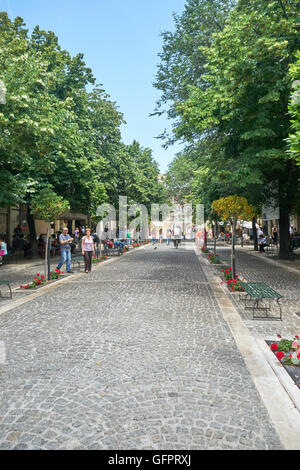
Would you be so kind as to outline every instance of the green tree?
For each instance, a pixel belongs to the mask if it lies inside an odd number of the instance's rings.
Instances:
[[[251,185],[257,188],[257,192],[264,185],[264,192],[260,193],[260,202],[268,201],[267,188],[269,184],[274,188],[280,210],[280,257],[288,257],[289,235],[289,215],[295,206],[299,174],[294,161],[288,157],[286,141],[289,131],[290,121],[287,113],[290,90],[289,65],[293,58],[300,36],[295,20],[297,2],[290,1],[283,9],[280,2],[240,2],[232,9],[222,33],[215,33],[212,45],[203,49],[207,59],[206,73],[201,77],[208,87],[195,86],[190,88],[189,98],[183,102],[177,102],[177,110],[181,115],[181,123],[177,126],[176,135],[192,141],[210,138],[218,150],[206,161],[210,168],[214,167],[219,176],[244,191]]]
[[[296,55],[296,62],[291,65],[290,71],[290,75],[292,82],[292,92],[290,101],[289,106],[289,111],[292,117],[291,124],[291,132],[288,139],[289,149],[289,156],[296,161],[299,166],[300,164],[300,51],[298,51]]]
[[[63,200],[63,198],[57,195],[50,187],[46,187],[40,192],[35,194],[32,199],[31,203],[31,207],[32,213],[38,217],[38,218],[47,222],[47,236],[46,240],[45,261],[45,278],[50,279],[50,261],[48,255],[48,250],[50,234],[51,225],[50,224],[60,217],[60,216],[68,211],[70,207],[68,201]]]
[[[247,203],[249,202],[244,198],[236,195],[232,195],[227,197],[218,199],[212,203],[212,209],[224,222],[229,221],[231,225],[232,231],[231,263],[232,271],[233,279],[236,273],[235,268],[235,239],[236,227],[238,219],[245,220],[252,220],[255,214],[255,209]]]

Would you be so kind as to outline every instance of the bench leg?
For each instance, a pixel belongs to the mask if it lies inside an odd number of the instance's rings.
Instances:
[[[277,299],[277,304],[279,308],[280,312],[280,319],[282,322],[282,310],[280,302],[280,299]]]
[[[10,299],[12,299],[12,290],[10,284],[7,284],[8,287],[10,292]],[[2,296],[2,293],[0,289],[0,298],[6,298]]]

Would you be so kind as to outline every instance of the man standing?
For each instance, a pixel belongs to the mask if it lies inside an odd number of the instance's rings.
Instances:
[[[60,246],[61,252],[61,259],[56,269],[60,269],[62,265],[66,262],[66,269],[68,273],[72,273],[71,268],[71,247],[70,243],[74,240],[73,239],[68,233],[68,228],[64,227],[62,232],[59,237]]]

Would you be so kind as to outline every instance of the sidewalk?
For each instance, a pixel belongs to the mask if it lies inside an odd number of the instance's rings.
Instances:
[[[245,361],[247,368],[250,372],[257,389],[268,411],[286,449],[300,449],[300,391],[281,364],[271,352],[266,342],[267,340],[276,341],[278,333],[285,337],[291,338],[300,333],[300,296],[298,271],[278,262],[271,263],[262,255],[243,249],[238,249],[236,255],[236,267],[239,277],[244,277],[246,281],[264,281],[278,292],[283,295],[282,304],[283,317],[281,321],[269,319],[253,319],[251,313],[245,310],[237,292],[232,292],[222,283],[223,277],[208,260],[206,256],[200,252],[199,245],[196,249],[200,263],[206,266],[205,272],[224,317],[232,333],[236,343]],[[218,245],[216,250],[219,255],[229,257],[231,249],[229,245],[222,246]],[[209,245],[210,250],[213,245]]]
[[[260,253],[254,250],[253,246],[246,246],[242,247],[237,245],[236,251],[245,253],[249,255],[254,256],[266,262],[282,268],[286,269],[291,272],[296,272],[294,273],[300,274],[300,257],[298,253],[295,255],[295,261],[278,259],[277,257],[273,256],[268,256],[266,252],[264,253]]]
[[[6,273],[10,271],[17,271],[27,269],[36,266],[41,266],[43,269],[44,263],[44,259],[40,258],[40,257],[29,259],[23,258],[21,258],[7,264],[3,264],[0,268],[0,278],[2,278],[2,273]],[[58,259],[61,257],[57,256],[53,258],[51,258],[51,264],[58,263]]]

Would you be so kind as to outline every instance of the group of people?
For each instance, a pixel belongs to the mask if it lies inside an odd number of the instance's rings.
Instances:
[[[57,267],[60,270],[64,263],[66,263],[66,270],[68,273],[72,273],[71,268],[71,245],[75,239],[69,235],[67,227],[64,227],[62,232],[59,236],[59,238],[61,257],[59,263]],[[91,228],[85,228],[85,233],[82,237],[80,241],[81,245],[81,251],[84,258],[85,268],[85,272],[87,273],[91,272],[92,263],[92,259],[95,253],[95,242],[94,238],[91,233]]]
[[[175,247],[177,247],[181,240],[185,240],[185,234],[181,229],[180,227],[175,227],[172,229],[170,228],[166,230],[166,242],[168,246],[171,243],[171,239],[173,242]],[[154,228],[151,235],[152,237],[152,244],[155,245],[159,239],[160,244],[164,241],[163,235],[163,230],[161,227],[158,232],[158,238],[157,235],[157,230]]]
[[[258,241],[259,251],[261,252],[265,252],[264,248],[269,245],[268,241],[268,237],[264,234],[263,229],[260,227],[257,231]],[[273,244],[277,246],[278,245],[279,235],[279,231],[277,225],[274,225],[272,229],[271,239],[272,239]],[[292,225],[289,230],[290,238],[291,240],[297,236],[297,231]]]

